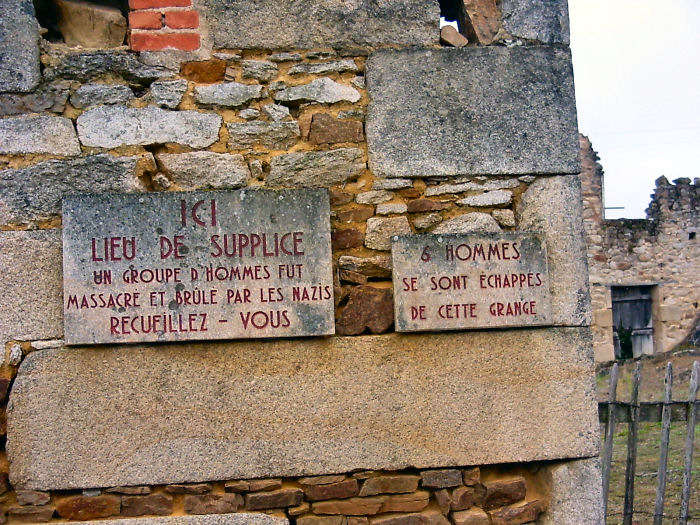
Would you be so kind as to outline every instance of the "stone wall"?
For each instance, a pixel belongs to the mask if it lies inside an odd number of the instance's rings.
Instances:
[[[676,179],[672,184],[663,176],[656,180],[656,186],[644,219],[605,220],[603,208],[603,170],[588,138],[581,136],[582,190],[584,201],[584,224],[587,238],[593,314],[593,330],[596,361],[614,360],[612,308],[610,286],[654,286],[652,298],[654,353],[666,352],[683,342],[695,328],[700,311],[700,291],[696,277],[700,269],[700,241],[696,238],[700,227],[700,184],[687,178]]]
[[[17,55],[0,80],[0,340],[4,352],[0,389],[7,408],[7,454],[0,463],[6,478],[1,507],[10,522],[171,515],[174,523],[197,523],[179,515],[264,512],[306,525],[447,523],[455,525],[545,523],[575,506],[582,493],[565,488],[574,475],[587,480],[587,499],[597,500],[597,466],[587,460],[583,475],[572,459],[596,456],[598,436],[590,334],[590,308],[582,231],[575,107],[565,1],[532,10],[519,1],[465,3],[465,33],[476,36],[467,48],[439,48],[438,2],[355,2],[352,9],[329,2],[309,2],[298,12],[295,3],[208,0],[194,3],[203,43],[195,52],[71,48],[34,37],[41,66]],[[316,339],[73,348],[64,346],[61,261],[62,197],[77,193],[138,193],[222,189],[326,187],[330,193],[336,337]],[[541,232],[547,244],[553,327],[409,335],[394,334],[390,244],[396,234],[493,232]],[[190,3],[132,2],[131,37],[149,31],[172,35],[167,13],[190,11]],[[571,524],[599,523],[594,504],[589,515],[571,517]],[[17,21],[35,29],[31,17]],[[1,26],[10,36],[19,29]]]

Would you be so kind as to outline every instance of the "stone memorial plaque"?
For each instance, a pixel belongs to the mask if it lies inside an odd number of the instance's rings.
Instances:
[[[543,236],[529,233],[465,234],[395,236],[392,241],[393,274],[396,330],[400,332],[545,325],[551,323],[551,307],[546,248]]]
[[[80,195],[63,199],[64,326],[66,344],[115,343],[329,335],[334,333],[334,311],[328,194],[324,189],[282,190],[252,190],[172,193]]]

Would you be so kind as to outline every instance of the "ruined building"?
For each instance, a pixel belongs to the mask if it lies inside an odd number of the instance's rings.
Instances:
[[[145,0],[82,2],[71,0],[0,0],[0,347],[3,359],[0,369],[0,523],[104,521],[121,525],[600,525],[601,482],[597,459],[599,439],[588,283],[581,211],[579,148],[566,0],[445,1],[431,0]],[[440,6],[456,20],[461,32],[439,31]]]
[[[663,176],[658,178],[645,219],[628,219],[606,220],[604,216],[603,187],[603,170],[588,138],[581,135],[582,191],[584,202],[584,223],[588,246],[588,257],[593,315],[593,333],[596,360],[601,361],[670,351],[693,335],[698,326],[700,311],[700,243],[697,237],[700,230],[700,181],[683,178],[670,182]]]

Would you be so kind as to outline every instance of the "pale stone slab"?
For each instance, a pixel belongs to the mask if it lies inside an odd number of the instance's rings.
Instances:
[[[554,0],[534,2],[530,0],[501,0],[498,6],[502,14],[503,25],[506,31],[515,37],[530,40],[536,40],[545,44],[558,43],[569,44],[569,25],[568,0]]]
[[[270,162],[270,172],[266,179],[266,185],[272,187],[326,187],[344,182],[357,177],[366,169],[366,164],[363,158],[363,151],[358,148],[339,148],[328,151],[313,151],[285,154],[273,157]]]
[[[222,119],[219,115],[190,111],[170,111],[154,107],[138,108],[129,108],[121,106],[102,106],[87,111],[77,118],[78,135],[82,144],[86,146],[108,148],[132,145],[144,145],[174,143],[197,148],[207,147],[218,140]]]
[[[356,46],[405,45],[438,45],[440,11],[438,2],[419,0],[386,0],[379,3],[368,0],[359,0],[351,2],[306,1],[301,4],[276,0],[243,1],[237,0],[204,0],[202,10],[212,25],[210,32],[214,37],[216,48],[284,49],[322,47],[344,48]]]
[[[281,90],[274,93],[274,100],[291,103],[315,102],[318,103],[333,104],[339,102],[346,101],[354,103],[361,99],[361,95],[356,89],[334,81],[328,78],[324,77],[302,85],[290,87]]]
[[[0,92],[28,92],[33,90],[38,84],[41,78],[39,56],[39,26],[36,20],[32,0],[7,0],[2,2],[2,16],[0,16],[0,64]]]
[[[578,173],[579,169],[577,124],[571,58],[569,50],[544,46],[511,48],[488,46],[453,49],[415,49],[378,51],[371,56],[366,66],[366,71],[370,102],[366,124],[370,169],[381,177],[421,177],[441,175],[506,175]]]
[[[547,252],[543,236],[539,235],[503,232],[498,234],[473,234],[411,235],[394,237],[392,245],[395,321],[396,330],[400,332],[545,325],[551,322],[550,286],[547,265]]]
[[[70,119],[54,116],[19,116],[0,120],[0,154],[51,154],[61,156],[77,156],[81,152],[74,126]]]
[[[245,186],[250,176],[250,170],[242,155],[200,151],[176,154],[156,154],[156,157],[163,168],[180,188],[184,190],[209,189],[236,189]]]
[[[552,305],[552,320],[554,324],[568,326],[587,326],[591,324],[591,313],[585,240],[582,218],[582,202],[579,176],[556,176],[554,177],[538,177],[523,194],[516,209],[517,226],[519,231],[544,232],[548,248],[548,265],[550,274]]]
[[[19,169],[9,169],[0,171],[0,223],[24,222],[36,220],[59,214],[61,209],[61,197],[77,193],[121,192],[139,192],[147,190],[138,176],[143,166],[154,166],[153,156],[149,153],[144,156],[115,157],[107,154],[101,154],[78,158],[46,161]]]
[[[0,348],[4,348],[4,343],[10,340],[56,339],[62,337],[63,333],[61,299],[62,290],[61,265],[61,230],[41,230],[39,231],[0,231]]]
[[[63,243],[65,343],[79,344],[285,337],[334,334],[333,291],[328,192],[309,189],[292,191],[251,190],[208,192],[70,196],[63,199]]]
[[[162,517],[144,517],[124,519],[100,520],[90,520],[89,524],[96,525],[288,525],[289,520],[285,518],[277,516],[272,516],[261,513],[253,513],[240,512],[236,513],[174,516]]]
[[[602,512],[603,497],[602,492],[602,480],[601,467],[599,458],[591,458],[566,462],[553,465],[549,469],[550,482],[549,491],[550,496],[548,509],[540,518],[542,525],[599,525],[605,521]]]
[[[11,481],[16,488],[43,490],[329,474],[356,470],[422,468],[547,460],[595,456],[598,451],[598,424],[590,331],[586,328],[555,328],[500,331],[320,338],[297,341],[279,340],[110,348],[75,348],[32,352],[24,359],[10,397],[7,446]]]

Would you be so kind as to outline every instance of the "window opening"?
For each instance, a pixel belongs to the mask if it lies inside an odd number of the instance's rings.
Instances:
[[[646,286],[615,286],[611,287],[615,357],[621,359],[635,358],[645,355],[654,354],[652,303],[652,286]]]

